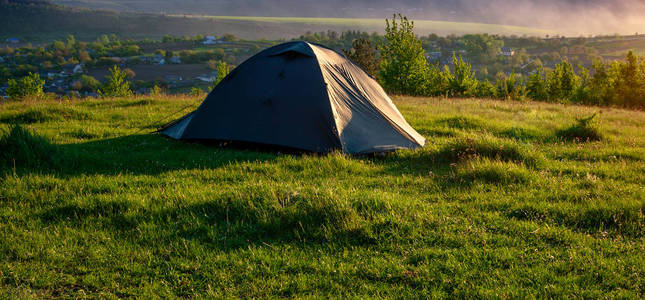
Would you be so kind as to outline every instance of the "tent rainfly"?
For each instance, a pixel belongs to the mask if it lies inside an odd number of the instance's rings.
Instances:
[[[235,69],[213,89],[197,110],[169,124],[159,131],[166,135],[179,140],[215,140],[247,142],[280,146],[309,151],[323,153],[339,150],[349,154],[364,154],[422,147],[426,140],[408,124],[379,84],[359,67],[335,51],[320,45],[303,42],[288,42],[267,49],[250,58]]]

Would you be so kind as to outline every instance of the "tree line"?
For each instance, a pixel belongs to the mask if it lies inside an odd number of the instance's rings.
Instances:
[[[363,39],[355,40],[351,49],[344,51],[348,57],[377,79],[389,93],[406,95],[423,96],[472,97],[578,103],[590,105],[607,105],[638,108],[645,108],[645,59],[629,51],[622,60],[608,62],[597,58],[590,69],[580,65],[576,68],[566,60],[559,62],[552,69],[539,66],[528,75],[498,72],[493,83],[487,79],[480,80],[469,63],[453,52],[451,65],[442,65],[428,61],[421,40],[416,37],[413,31],[414,23],[400,14],[390,20],[386,20],[386,33],[383,41],[374,46],[371,41]]]

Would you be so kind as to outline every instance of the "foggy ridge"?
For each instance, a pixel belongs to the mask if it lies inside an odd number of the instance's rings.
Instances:
[[[451,1],[439,0],[400,0],[396,1],[380,0],[331,0],[325,1],[313,0],[136,0],[54,0],[58,4],[129,11],[177,14],[194,14],[244,16],[309,17],[347,17],[380,18],[388,17],[397,11],[412,18],[466,22],[478,22],[536,27],[554,29],[571,34],[581,34],[616,33],[631,34],[639,30],[645,30],[645,0],[567,0],[563,1],[551,0],[455,0]]]

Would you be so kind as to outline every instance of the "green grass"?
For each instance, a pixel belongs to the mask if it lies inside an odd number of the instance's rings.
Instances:
[[[354,157],[336,153],[325,155],[295,155],[224,148],[179,142],[151,133],[157,126],[194,108],[201,99],[163,96],[151,98],[92,100],[65,102],[6,102],[0,105],[0,175],[0,298],[155,297],[346,297],[573,298],[639,298],[645,295],[645,112],[539,103],[415,98],[395,98],[396,104],[412,126],[427,138],[427,147],[413,151],[401,151],[381,157]],[[575,139],[562,134],[597,111],[599,139]]]

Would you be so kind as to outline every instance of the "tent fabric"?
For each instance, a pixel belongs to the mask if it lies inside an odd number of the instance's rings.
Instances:
[[[303,42],[288,42],[267,49],[250,58],[235,69],[214,88],[197,110],[166,126],[161,132],[173,138],[181,140],[227,140],[275,145],[322,153],[338,150],[351,154],[371,153],[422,147],[426,140],[408,124],[379,84],[359,67],[335,51],[320,45]]]

